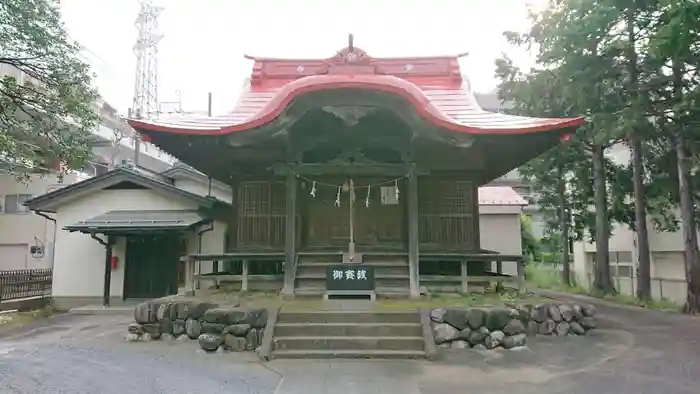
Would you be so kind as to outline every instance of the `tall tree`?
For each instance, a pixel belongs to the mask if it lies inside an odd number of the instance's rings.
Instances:
[[[700,33],[700,4],[695,1],[664,0],[659,3],[659,15],[657,28],[650,39],[652,64],[661,71],[654,81],[658,95],[667,100],[668,104],[663,105],[657,110],[659,121],[669,133],[665,134],[674,150],[677,164],[678,196],[681,216],[687,286],[687,293],[685,309],[689,313],[700,313],[700,267],[695,210],[697,196],[694,196],[693,167],[697,166],[697,161],[693,162],[693,154],[697,154],[697,139],[699,135],[697,127],[697,120],[700,115],[699,98],[700,75],[697,65],[700,61],[700,47],[698,46]],[[666,78],[663,65],[670,69],[670,78]]]
[[[91,156],[90,143],[91,133],[98,123],[97,113],[93,107],[97,94],[91,86],[92,76],[87,65],[79,57],[80,46],[70,39],[56,9],[46,0],[2,0],[0,4],[0,65],[10,72],[0,79],[0,165],[11,171],[18,167],[44,171],[52,170],[59,164],[65,168],[81,168]]]

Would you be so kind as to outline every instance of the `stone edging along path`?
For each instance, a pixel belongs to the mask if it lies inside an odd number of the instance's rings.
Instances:
[[[507,349],[525,346],[528,336],[541,335],[584,335],[596,326],[596,309],[594,305],[546,303],[535,305],[526,304],[492,308],[448,309],[440,308],[431,310],[430,314],[434,340],[437,347],[462,349],[466,348],[485,349],[493,349],[500,346]]]
[[[457,349],[473,348],[478,349],[493,349],[499,347],[510,349],[525,346],[528,336],[541,335],[584,335],[596,327],[596,307],[591,304],[563,303],[548,303],[536,305],[522,304],[490,308],[470,308],[466,309],[440,308],[430,310],[430,324],[433,340],[438,347]],[[206,302],[152,300],[137,305],[134,310],[135,323],[129,325],[126,340],[130,342],[141,342],[155,340],[197,340],[201,348],[208,352],[221,351],[260,351],[268,318],[268,311],[264,309],[246,309],[235,306],[225,307]]]
[[[261,344],[263,334],[267,321],[268,314],[266,309],[246,309],[235,307],[220,307],[216,304],[204,302],[176,301],[178,302],[153,300],[139,304],[135,308],[134,313],[135,323],[129,325],[126,340],[130,342],[138,342],[154,340],[189,340],[198,340],[200,347],[206,351],[228,350],[233,351],[256,351]]]

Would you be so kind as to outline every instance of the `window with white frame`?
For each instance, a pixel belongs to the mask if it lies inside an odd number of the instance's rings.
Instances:
[[[634,264],[631,251],[610,251],[609,256],[610,272],[612,277],[619,278],[630,278],[634,277]],[[596,252],[588,252],[588,271],[591,275],[595,270],[596,258]]]
[[[22,204],[32,198],[32,194],[7,194],[4,198],[4,202],[2,212],[7,214],[26,213],[30,210]]]

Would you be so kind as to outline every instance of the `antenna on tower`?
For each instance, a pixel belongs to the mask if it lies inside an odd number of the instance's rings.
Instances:
[[[158,20],[163,8],[154,4],[152,0],[139,0],[140,8],[135,24],[138,31],[138,37],[133,49],[137,59],[136,65],[134,91],[132,106],[132,112],[136,118],[149,119],[158,117],[159,108],[158,99],[158,44],[163,37],[158,32]],[[138,165],[140,149],[140,137],[136,134],[135,143],[134,164]]]

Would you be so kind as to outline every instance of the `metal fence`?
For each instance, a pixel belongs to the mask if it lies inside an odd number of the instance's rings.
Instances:
[[[40,297],[50,297],[52,288],[52,269],[31,269],[29,270],[20,270],[0,271],[0,302]]]

